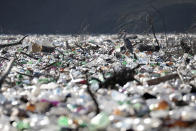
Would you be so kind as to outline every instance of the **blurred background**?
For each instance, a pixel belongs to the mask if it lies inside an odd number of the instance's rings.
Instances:
[[[149,24],[149,18],[154,25],[156,32],[168,32],[175,33],[196,32],[196,23],[196,0],[0,0],[0,34],[24,34],[28,33],[37,34],[71,34],[88,33],[93,34],[108,33],[106,34],[116,33],[123,29],[131,33],[141,33],[148,32]]]

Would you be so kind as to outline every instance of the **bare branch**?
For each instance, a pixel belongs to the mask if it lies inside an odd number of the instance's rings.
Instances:
[[[40,59],[38,58],[37,58],[32,55],[28,54],[24,52],[20,52],[20,53],[25,55],[36,60]]]
[[[27,35],[23,37],[20,41],[13,43],[0,45],[0,49],[3,48],[7,47],[14,46],[22,44],[22,41],[29,35]]]
[[[15,59],[13,57],[8,64],[6,69],[1,78],[0,79],[0,89],[5,79],[9,73],[13,65]]]
[[[147,83],[149,85],[156,85],[162,82],[163,82],[173,79],[179,78],[179,76],[176,72],[175,74],[172,74],[165,76],[154,79],[148,80]]]

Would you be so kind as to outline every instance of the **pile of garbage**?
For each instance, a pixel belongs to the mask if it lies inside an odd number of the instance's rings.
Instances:
[[[194,131],[196,128],[196,49],[195,35],[191,35],[177,34],[179,35],[169,34],[166,37],[162,34],[157,35],[157,40],[151,35],[136,35],[130,34],[125,37],[120,37],[117,35],[80,35],[76,36],[70,35],[31,35],[27,36],[15,35],[0,35],[0,42],[0,130],[5,131],[15,131],[19,130],[38,131],[52,131],[56,130],[63,131],[87,131],[99,131],[103,130],[114,131],[155,131],[178,130],[185,130]]]

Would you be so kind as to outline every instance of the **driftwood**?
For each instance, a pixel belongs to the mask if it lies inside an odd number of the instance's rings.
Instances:
[[[174,79],[179,78],[179,76],[176,72],[175,74],[172,74],[165,76],[154,79],[148,80],[147,83],[149,86],[152,85],[156,85],[162,82],[163,82]]]
[[[7,44],[3,44],[1,45],[0,43],[0,49],[3,48],[7,47],[14,46],[22,44],[22,41],[29,35],[24,36],[20,41],[13,43]]]
[[[58,62],[54,62],[50,64],[45,66],[45,67],[42,68],[42,70],[46,69],[56,64]]]
[[[4,73],[3,73],[1,78],[0,79],[0,89],[5,79],[9,73],[13,65],[15,59],[13,57],[8,64],[6,69]]]
[[[10,60],[8,58],[0,56],[0,59]]]
[[[19,72],[15,72],[18,74],[25,76],[31,77],[31,78],[35,76],[31,75]]]
[[[24,52],[20,52],[20,53],[29,57],[33,59],[38,60],[40,58],[37,58],[32,55],[28,54]]]
[[[78,44],[76,43],[74,44],[78,47],[84,52],[87,50],[85,49],[81,46]]]

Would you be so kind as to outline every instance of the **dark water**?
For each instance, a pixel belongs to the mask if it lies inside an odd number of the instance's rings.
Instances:
[[[179,4],[175,3],[169,4],[167,6],[155,5],[161,13],[162,17],[156,13],[149,5],[152,5],[152,0],[86,0],[0,0],[0,33],[15,34],[22,33],[22,34],[27,33],[54,34],[87,33],[114,33],[118,32],[122,24],[122,27],[133,33],[140,33],[145,31],[148,27],[145,21],[145,17],[147,9],[153,15],[155,27],[157,32],[162,32],[166,30],[163,27],[162,18],[164,17],[167,32],[184,32],[188,30],[196,21],[195,17],[196,7],[196,2]]]

